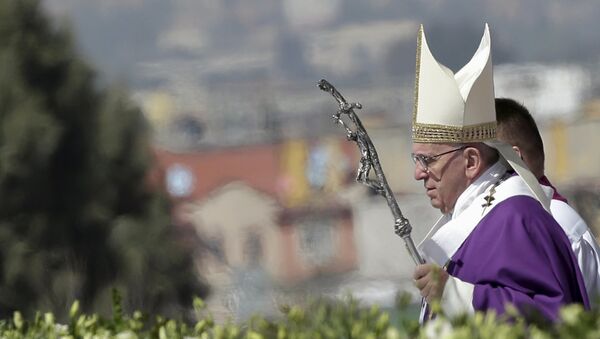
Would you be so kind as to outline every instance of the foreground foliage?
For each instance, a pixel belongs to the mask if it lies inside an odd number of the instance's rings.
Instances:
[[[78,301],[71,306],[68,324],[58,324],[52,313],[36,314],[32,320],[25,320],[20,312],[15,312],[12,318],[0,321],[0,338],[143,338],[221,338],[225,339],[242,338],[256,339],[265,338],[389,338],[480,338],[484,339],[523,338],[600,338],[600,312],[586,312],[578,304],[565,307],[561,312],[561,321],[556,325],[528,325],[521,319],[505,322],[491,313],[459,317],[451,321],[442,316],[420,328],[414,313],[407,319],[406,314],[409,310],[406,298],[400,298],[394,310],[383,310],[376,306],[364,307],[352,298],[341,301],[315,300],[303,306],[281,306],[281,316],[276,319],[268,319],[258,315],[240,324],[229,322],[219,324],[215,322],[201,299],[194,300],[195,323],[162,317],[145,315],[138,311],[128,314],[123,313],[118,295],[116,295],[112,319],[103,318],[95,314],[80,314]]]

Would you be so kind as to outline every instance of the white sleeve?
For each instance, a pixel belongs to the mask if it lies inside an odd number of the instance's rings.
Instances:
[[[552,200],[551,207],[553,216],[563,229],[569,239],[583,277],[589,300],[592,305],[598,305],[597,301],[600,296],[600,248],[586,223],[576,211],[570,206],[564,202],[559,200]]]
[[[582,273],[588,296],[592,305],[597,304],[600,293],[600,268],[599,264],[600,260],[598,253],[600,249],[591,232],[588,229],[579,240],[572,243],[572,247]]]
[[[473,297],[474,285],[463,281],[450,275],[444,288],[441,300],[441,306],[445,314],[450,317],[458,316],[465,313],[470,314],[474,314],[474,308],[472,303]]]

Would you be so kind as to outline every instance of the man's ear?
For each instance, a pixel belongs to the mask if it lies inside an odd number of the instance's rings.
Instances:
[[[466,177],[470,179],[474,179],[482,172],[484,164],[482,154],[478,148],[472,147],[467,147],[464,151],[465,163],[466,161],[465,173]]]

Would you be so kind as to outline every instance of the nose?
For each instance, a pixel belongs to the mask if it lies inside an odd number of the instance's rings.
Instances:
[[[419,180],[424,180],[428,175],[428,170],[424,169],[420,163],[418,162],[415,163],[414,175],[414,179],[418,181]]]

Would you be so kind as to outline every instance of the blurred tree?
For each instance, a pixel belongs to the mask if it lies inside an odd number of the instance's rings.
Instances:
[[[26,312],[50,310],[63,316],[74,299],[79,299],[85,309],[103,313],[108,312],[111,302],[110,293],[112,286],[120,289],[128,306],[152,312],[173,312],[191,304],[193,294],[202,295],[207,291],[195,275],[190,252],[181,248],[175,240],[169,217],[167,200],[149,186],[147,174],[152,159],[147,127],[140,110],[129,101],[121,88],[103,89],[97,82],[93,71],[78,54],[68,29],[57,27],[47,18],[38,0],[0,0],[0,317],[7,317],[15,308]]]

